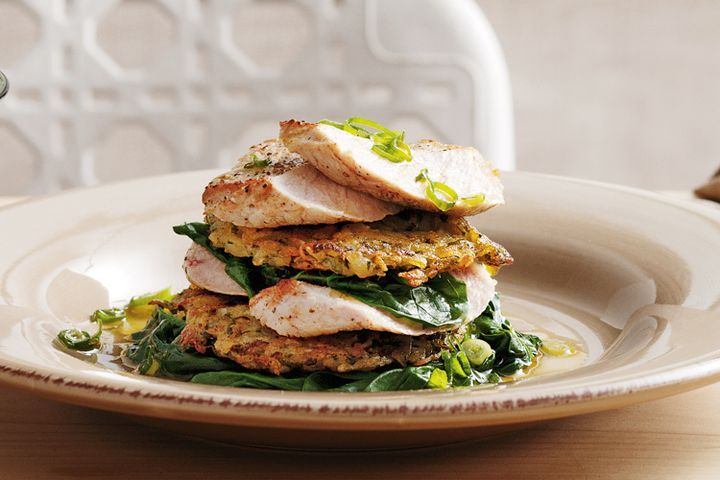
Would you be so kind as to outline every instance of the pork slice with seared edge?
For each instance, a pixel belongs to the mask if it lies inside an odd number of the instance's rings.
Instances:
[[[426,335],[459,327],[428,327],[412,321],[396,317],[384,311],[366,304],[350,296],[330,288],[292,279],[284,279],[275,285],[261,291],[250,300],[250,313],[264,325],[284,336],[297,337],[310,337],[333,334],[343,331],[372,330],[413,336]],[[494,295],[496,282],[481,264],[477,263],[466,269],[450,272],[467,285],[468,307],[466,321],[470,321],[482,313]]]
[[[206,188],[203,195],[206,214],[242,227],[269,228],[291,225],[316,224],[329,224],[348,221],[353,222],[367,222],[376,221],[399,211],[399,207],[334,182],[308,163],[299,154],[289,152],[278,139],[271,139],[254,146],[238,162],[230,171],[215,178]]]
[[[280,123],[280,139],[289,150],[300,155],[324,174],[339,184],[368,193],[379,199],[407,207],[436,212],[442,211],[427,193],[428,180],[446,185],[457,193],[457,199],[451,208],[444,210],[447,215],[464,216],[475,214],[504,203],[503,190],[498,171],[474,148],[443,144],[432,140],[423,140],[409,145],[412,161],[392,162],[372,151],[374,144],[372,139],[354,135],[331,125],[290,120]],[[426,168],[426,178],[421,176]]]

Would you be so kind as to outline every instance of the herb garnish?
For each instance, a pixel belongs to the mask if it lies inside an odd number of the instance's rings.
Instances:
[[[97,332],[93,335],[78,329],[67,329],[59,332],[57,339],[68,348],[80,351],[88,351],[100,348],[102,331],[109,328],[118,328],[127,333],[145,328],[147,320],[154,311],[155,306],[150,304],[153,300],[165,302],[172,300],[173,296],[170,290],[166,288],[157,292],[148,293],[137,297],[133,297],[123,309],[115,307],[96,310],[90,317],[90,321],[98,324]],[[138,322],[142,324],[137,326]],[[122,321],[122,326],[119,326]]]
[[[125,313],[124,309],[114,307],[114,308],[101,309],[97,310],[91,315],[90,320],[93,322],[102,322],[103,325],[113,324],[114,323],[123,320],[125,317]]]
[[[404,140],[405,131],[393,131],[382,125],[369,119],[358,117],[350,117],[343,123],[336,122],[329,120],[322,120],[318,123],[332,126],[356,136],[373,140],[374,144],[371,150],[381,156],[394,163],[408,162],[412,161],[412,155],[409,147]]]
[[[424,182],[426,185],[425,195],[443,212],[450,210],[460,201],[472,206],[477,206],[485,201],[485,194],[479,194],[460,198],[456,191],[452,187],[440,182],[434,181],[429,177],[427,168],[423,168],[414,180],[417,182]]]
[[[87,331],[76,329],[66,329],[58,333],[57,338],[62,344],[71,349],[81,351],[89,351],[99,348],[101,344],[100,339],[103,329],[103,322],[99,317],[94,320],[98,323],[98,328],[95,334],[91,335]]]
[[[269,159],[261,159],[254,153],[250,155],[251,161],[245,164],[244,164],[243,168],[247,169],[258,168],[263,168],[267,167],[270,163]]]

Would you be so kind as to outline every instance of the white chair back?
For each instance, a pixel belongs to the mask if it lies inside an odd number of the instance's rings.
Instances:
[[[406,131],[408,140],[430,137],[454,143],[475,145],[500,168],[514,168],[512,112],[505,64],[493,31],[473,0],[241,0],[61,0],[51,9],[44,0],[25,0],[0,3],[0,67],[10,80],[10,92],[0,102],[0,195],[50,192],[64,188],[167,172],[230,165],[248,146],[276,134],[278,120],[292,118],[311,120],[363,116]]]

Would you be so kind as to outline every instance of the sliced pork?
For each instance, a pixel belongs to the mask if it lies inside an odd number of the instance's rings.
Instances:
[[[269,228],[290,225],[317,224],[329,224],[348,221],[353,222],[369,222],[379,220],[390,214],[398,212],[401,208],[362,192],[356,191],[336,183],[323,175],[300,156],[287,150],[277,139],[271,139],[254,146],[238,162],[235,167],[228,172],[215,178],[206,188],[203,197],[206,214],[238,226],[258,228]]]
[[[205,248],[193,242],[186,255],[183,267],[185,271],[187,279],[193,284],[209,291],[229,295],[238,295],[247,296],[246,291],[225,272],[225,264],[214,256]]]
[[[449,327],[431,328],[412,321],[398,318],[333,289],[287,278],[272,287],[264,289],[250,300],[250,314],[264,325],[283,336],[296,337],[311,337],[338,333],[344,331],[368,330],[394,333],[412,336],[426,335],[449,330]],[[451,273],[466,283],[469,306],[466,320],[469,321],[481,314],[495,293],[495,281],[481,264],[475,264],[469,268]]]
[[[439,182],[449,187],[457,193],[457,202],[444,213],[455,216],[472,215],[504,203],[502,186],[497,170],[473,148],[444,144],[430,140],[425,140],[409,145],[413,161],[394,163],[371,151],[374,144],[372,139],[359,137],[330,125],[289,120],[281,123],[280,138],[289,150],[300,155],[333,181],[353,189],[369,193],[375,197],[402,206],[435,212],[441,211],[427,193],[428,181],[417,178],[426,169],[426,178],[433,182]],[[478,201],[479,196],[484,196],[484,200]]]

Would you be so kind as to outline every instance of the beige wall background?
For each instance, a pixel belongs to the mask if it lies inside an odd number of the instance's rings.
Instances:
[[[695,187],[720,167],[720,1],[707,0],[477,0],[493,25],[504,49],[512,83],[515,106],[517,168],[621,183],[653,189],[677,189]]]

